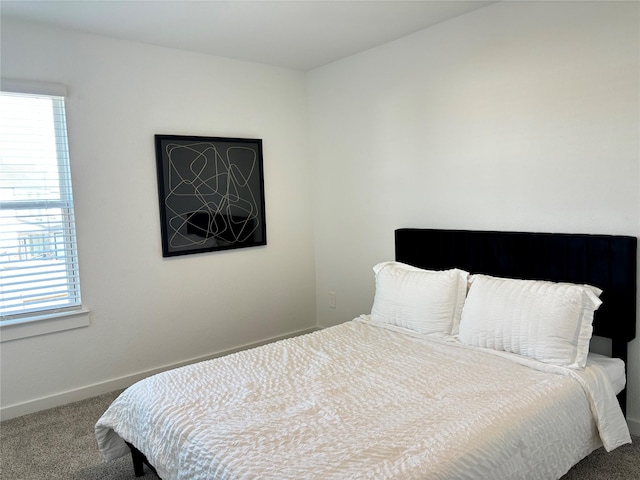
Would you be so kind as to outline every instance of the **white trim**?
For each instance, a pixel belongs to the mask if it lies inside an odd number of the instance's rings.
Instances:
[[[631,419],[627,419],[627,423],[631,434],[636,436],[640,436],[640,420]]]
[[[65,97],[67,96],[67,90],[65,85],[56,83],[11,79],[2,78],[0,81],[0,91],[17,93],[54,96]]]
[[[312,327],[305,329],[274,337],[261,341],[244,345],[230,349],[156,368],[99,383],[60,393],[0,408],[0,420],[2,421],[43,410],[86,399],[95,396],[126,388],[140,380],[161,372],[186,365],[215,358],[288,338],[315,332],[318,327]]]
[[[34,316],[11,320],[0,324],[0,343],[41,335],[90,326],[89,310],[85,309],[78,309],[49,314]]]

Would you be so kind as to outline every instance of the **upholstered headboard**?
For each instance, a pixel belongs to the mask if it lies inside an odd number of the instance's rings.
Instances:
[[[420,229],[407,228],[395,230],[395,260],[426,269],[444,269],[456,267],[474,273],[481,273],[504,277],[590,284],[604,290],[600,298],[604,302],[596,313],[594,321],[594,335],[612,339],[612,355],[627,361],[627,343],[636,337],[636,296],[637,238],[628,236],[481,231]],[[623,394],[620,399],[624,409],[625,399]]]

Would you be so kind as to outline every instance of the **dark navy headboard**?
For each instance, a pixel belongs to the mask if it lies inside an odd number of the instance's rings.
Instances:
[[[636,337],[636,294],[637,238],[628,236],[480,231],[421,229],[407,228],[395,230],[395,255],[397,261],[428,269],[446,269],[455,267],[474,273],[481,273],[503,277],[589,284],[604,290],[600,297],[604,304],[596,311],[594,321],[594,335],[612,339],[612,355],[627,361],[627,343]],[[624,408],[625,400],[623,394],[620,401]]]

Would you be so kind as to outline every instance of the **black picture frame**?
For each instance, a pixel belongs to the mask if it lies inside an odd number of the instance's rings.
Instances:
[[[155,143],[163,257],[167,257],[215,251],[266,245],[266,232],[262,140],[256,139],[171,135],[155,135]]]

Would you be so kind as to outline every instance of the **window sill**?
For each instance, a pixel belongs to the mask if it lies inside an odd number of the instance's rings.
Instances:
[[[89,326],[89,310],[85,309],[69,311],[58,313],[35,316],[11,321],[0,326],[0,343],[31,337]]]

